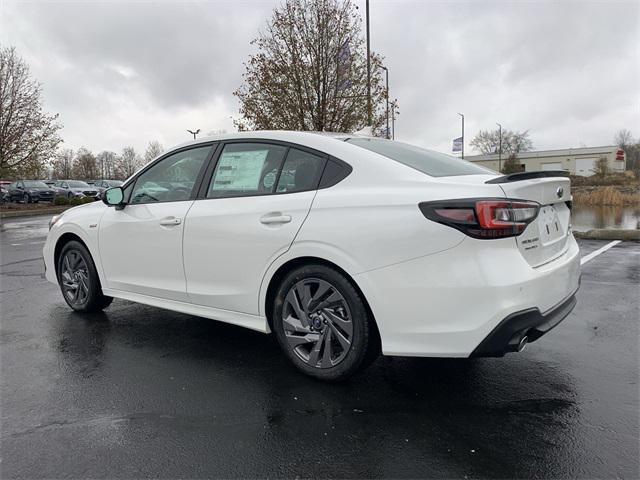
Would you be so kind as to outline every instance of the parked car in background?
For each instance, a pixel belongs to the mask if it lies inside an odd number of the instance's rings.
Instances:
[[[56,182],[56,180],[42,180],[45,184],[51,187],[54,187]]]
[[[4,203],[8,201],[8,186],[3,184],[0,184],[0,203]]]
[[[109,188],[117,187],[123,185],[123,181],[119,180],[100,179],[94,181],[93,185],[98,191],[98,195],[100,199],[104,191]]]
[[[68,199],[74,198],[91,197],[98,198],[98,189],[89,185],[85,181],[71,180],[58,180],[55,185],[58,190],[58,195],[65,195]]]
[[[17,180],[9,185],[8,190],[8,201],[14,201],[28,203],[36,203],[40,201],[53,201],[55,194],[55,190],[50,187],[40,180]]]
[[[283,132],[245,132],[191,141],[162,155],[130,178],[123,186],[106,190],[103,201],[72,209],[52,218],[43,252],[48,280],[59,284],[64,300],[77,312],[95,312],[108,306],[114,297],[220,320],[266,333],[274,332],[286,357],[302,372],[326,380],[342,380],[365,366],[379,355],[479,358],[517,352],[552,329],[574,309],[580,276],[580,253],[570,228],[571,186],[565,172],[549,171],[502,175],[458,158],[394,141],[346,134],[337,135]]]

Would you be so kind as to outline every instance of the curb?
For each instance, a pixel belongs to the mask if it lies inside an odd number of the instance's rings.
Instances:
[[[585,239],[608,240],[635,241],[640,241],[640,230],[622,229],[615,230],[603,229],[595,229],[584,232],[574,231],[573,233],[576,238]]]
[[[15,218],[26,217],[44,215],[54,215],[62,212],[73,207],[69,206],[61,206],[61,207],[45,209],[35,210],[10,211],[6,211],[0,212],[0,219]]]

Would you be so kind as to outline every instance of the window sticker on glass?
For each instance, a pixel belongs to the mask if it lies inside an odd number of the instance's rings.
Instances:
[[[268,153],[268,149],[237,152],[223,152],[220,158],[215,178],[211,190],[256,191],[258,187],[263,166]]]

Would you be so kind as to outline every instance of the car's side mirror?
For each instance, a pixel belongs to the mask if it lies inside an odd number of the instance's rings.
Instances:
[[[111,206],[122,206],[124,198],[124,190],[120,187],[112,187],[114,188],[107,189],[104,193],[103,197],[103,201],[106,205]]]

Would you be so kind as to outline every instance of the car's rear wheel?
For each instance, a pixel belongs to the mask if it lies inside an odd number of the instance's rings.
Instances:
[[[64,299],[71,308],[80,312],[95,312],[100,311],[111,304],[114,298],[103,295],[98,275],[90,254],[84,245],[77,241],[70,241],[63,246],[58,261],[58,279]]]
[[[322,265],[310,265],[295,269],[284,278],[277,292],[273,310],[273,326],[280,345],[288,358],[298,369],[307,374],[323,380],[334,381],[344,380],[366,366],[378,356],[380,349],[377,331],[373,320],[361,296],[349,279],[335,269]]]

